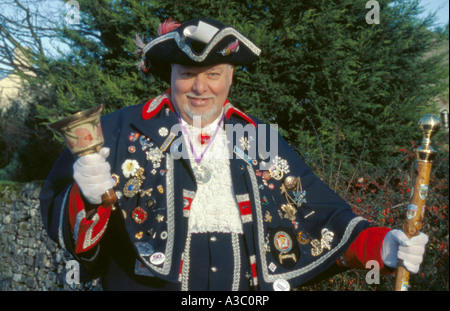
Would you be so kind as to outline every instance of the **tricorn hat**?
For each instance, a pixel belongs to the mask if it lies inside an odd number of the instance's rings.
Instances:
[[[171,64],[179,64],[187,66],[208,66],[225,63],[236,65],[247,65],[253,62],[259,57],[260,49],[246,37],[233,28],[211,19],[196,19],[180,24],[169,19],[158,27],[158,36],[145,45],[138,36],[135,41],[142,56],[142,60],[139,65],[138,68],[145,72],[149,72],[160,77],[167,82],[170,82]]]

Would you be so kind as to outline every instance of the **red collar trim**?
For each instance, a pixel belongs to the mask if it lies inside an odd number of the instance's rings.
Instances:
[[[254,126],[255,127],[257,127],[256,123],[246,114],[232,105],[227,99],[224,104],[224,108],[225,116],[228,120],[234,114],[236,114],[243,119]]]
[[[169,88],[166,92],[148,101],[144,106],[142,112],[142,117],[145,121],[146,120],[153,118],[155,115],[159,113],[162,108],[166,105],[168,106],[173,113],[174,109],[170,101],[169,94],[170,94],[170,90]]]
[[[148,101],[144,106],[142,112],[142,116],[145,121],[152,118],[161,111],[161,110],[166,104],[173,113],[174,109],[169,97],[170,91],[169,88],[166,92]],[[257,126],[255,122],[246,114],[240,110],[236,108],[227,100],[226,100],[223,107],[224,108],[225,116],[228,120],[234,113],[255,127]]]

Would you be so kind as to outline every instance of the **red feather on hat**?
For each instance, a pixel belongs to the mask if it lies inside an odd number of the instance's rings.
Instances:
[[[145,65],[145,56],[142,55],[146,44],[144,43],[140,37],[136,34],[135,39],[133,40],[137,47],[136,54],[140,55],[142,58],[140,62],[136,64],[137,68],[141,71],[146,72],[150,69],[149,67]],[[171,17],[169,17],[169,18],[159,25],[157,32],[158,36],[160,36],[169,32],[177,28],[181,25],[180,23],[176,21],[172,21]]]
[[[158,30],[157,29],[158,36],[165,34],[177,28],[181,25],[178,21],[172,21],[171,17],[170,16],[169,18],[159,25]]]

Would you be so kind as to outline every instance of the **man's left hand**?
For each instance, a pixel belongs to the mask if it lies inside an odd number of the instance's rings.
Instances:
[[[402,230],[395,229],[388,232],[385,237],[382,246],[382,257],[384,265],[393,268],[397,268],[398,259],[402,260],[405,267],[410,273],[418,273],[420,265],[423,260],[423,255],[425,251],[425,246],[428,241],[428,236],[422,233],[409,239]]]

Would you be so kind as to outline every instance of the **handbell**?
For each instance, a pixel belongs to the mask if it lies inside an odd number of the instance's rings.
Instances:
[[[104,139],[100,119],[103,108],[103,104],[102,105],[78,112],[73,115],[47,125],[48,128],[61,135],[64,139],[69,150],[75,155],[79,157],[89,154],[97,152],[104,146]],[[104,205],[109,206],[115,203],[117,199],[113,189],[108,189],[102,196],[102,202]]]

